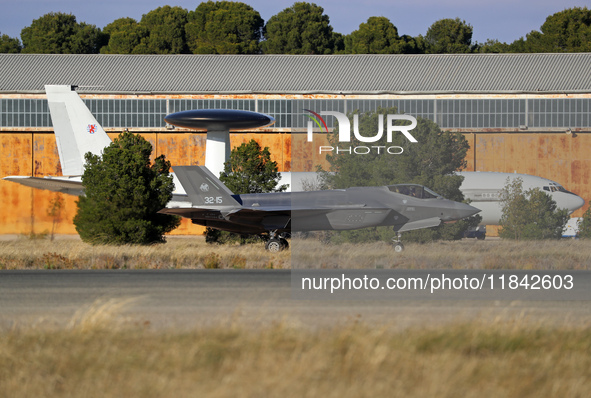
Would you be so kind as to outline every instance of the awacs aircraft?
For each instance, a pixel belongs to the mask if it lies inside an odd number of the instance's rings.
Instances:
[[[536,188],[548,194],[556,202],[557,208],[567,209],[570,214],[584,205],[584,200],[577,195],[567,190],[556,182],[540,177],[531,175],[514,173],[488,172],[458,172],[457,174],[464,177],[460,190],[473,206],[481,210],[480,216],[482,216],[481,225],[498,225],[502,214],[501,201],[501,191],[508,182],[520,178],[522,182],[522,186],[524,190]]]
[[[269,193],[235,195],[205,167],[195,166],[176,166],[175,172],[188,197],[188,201],[183,203],[171,201],[160,213],[177,215],[191,219],[193,223],[221,230],[245,234],[268,235],[266,247],[270,251],[279,251],[287,247],[286,233],[302,231],[331,230],[346,230],[377,226],[392,226],[397,233],[418,229],[438,226],[442,222],[458,220],[476,214],[479,210],[469,205],[445,199],[423,186],[411,184],[303,192]],[[396,252],[404,249],[399,239],[395,245]]]

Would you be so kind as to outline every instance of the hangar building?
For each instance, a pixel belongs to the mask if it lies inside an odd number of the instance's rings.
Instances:
[[[591,53],[569,54],[353,55],[312,56],[274,55],[48,55],[0,54],[0,177],[11,175],[62,175],[43,85],[49,84],[74,85],[99,122],[113,138],[125,129],[142,134],[154,145],[156,155],[165,154],[173,165],[194,165],[204,163],[205,133],[172,128],[163,121],[166,114],[189,109],[224,108],[257,111],[272,115],[277,122],[267,129],[231,134],[233,147],[253,138],[269,148],[281,171],[312,171],[317,164],[327,166],[324,156],[308,149],[305,132],[309,118],[305,110],[346,112],[375,110],[379,107],[395,107],[408,114],[432,119],[443,129],[462,132],[472,146],[467,157],[469,171],[492,171],[526,173],[553,179],[588,201],[591,197]],[[55,222],[59,233],[76,233],[71,221],[76,211],[75,198],[67,197],[60,217],[47,215],[54,193],[36,190],[0,180],[0,234],[39,233],[50,230]],[[201,233],[201,229],[185,221],[176,233]],[[315,140],[324,141],[325,137],[315,133]],[[330,130],[334,118],[326,118]],[[585,208],[573,214],[580,217]]]

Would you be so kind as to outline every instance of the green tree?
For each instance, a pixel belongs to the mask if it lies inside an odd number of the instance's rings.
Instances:
[[[345,149],[338,154],[327,155],[327,159],[331,166],[331,171],[338,172],[325,177],[332,188],[344,188],[354,186],[377,186],[401,183],[415,183],[427,186],[451,200],[462,200],[463,196],[460,191],[461,177],[451,174],[457,170],[461,170],[466,167],[465,156],[470,145],[462,134],[443,131],[432,121],[418,117],[416,127],[410,132],[419,143],[410,143],[402,133],[392,134],[392,142],[387,142],[385,133],[381,139],[371,145],[384,147],[397,146],[405,148],[402,155],[390,155],[376,150],[364,155],[351,156],[346,151],[349,146],[353,147],[368,144],[361,142],[352,135],[350,144],[338,141],[338,127],[328,136],[332,147],[338,146]],[[386,125],[387,114],[397,114],[397,108],[380,108],[376,111],[359,115],[357,111],[349,115],[352,127],[356,113],[359,119],[358,126],[361,136],[375,136],[379,128],[379,120],[381,115]],[[398,124],[409,124],[405,120]]]
[[[582,238],[586,239],[591,238],[591,207],[589,207],[584,213],[582,218],[578,222],[578,232],[577,237]]]
[[[512,51],[517,52],[528,52],[532,53],[541,52],[587,52],[591,51],[591,9],[575,7],[567,9],[549,16],[541,27],[541,32],[533,31],[526,35],[526,39],[521,38],[511,44]]]
[[[142,39],[147,37],[149,32],[146,28],[142,26],[135,20],[131,18],[120,18],[107,25],[102,31],[109,37],[107,45],[101,48],[100,52],[103,54],[132,54],[136,48],[141,43]]]
[[[140,33],[145,31],[148,34],[141,38],[140,44],[134,48],[133,53],[138,54],[181,54],[188,53],[185,31],[185,27],[187,23],[188,13],[185,9],[178,7],[164,6],[151,11],[143,16],[140,22]]]
[[[235,194],[263,193],[272,192],[281,192],[287,190],[287,185],[277,186],[280,176],[276,162],[271,160],[271,155],[268,147],[263,148],[252,138],[248,143],[244,143],[232,150],[230,160],[224,164],[224,170],[220,176],[220,180]],[[206,228],[206,241],[209,243],[226,243],[236,241],[240,239],[242,243],[246,243],[245,237],[227,232],[217,230],[210,228]],[[255,239],[251,239],[250,242],[255,242]]]
[[[252,138],[248,143],[244,143],[239,146],[234,148],[231,152],[230,160],[224,164],[224,170],[220,176],[220,180],[235,194],[259,193],[274,192],[281,192],[287,189],[286,185],[277,186],[280,176],[276,162],[271,160],[271,155],[268,147],[263,148]]]
[[[499,42],[498,40],[488,39],[485,43],[477,46],[478,53],[504,53],[513,52],[509,44]]]
[[[391,142],[387,142],[385,133],[379,141],[371,144],[372,147],[383,147],[398,146],[405,149],[401,155],[386,154],[384,149],[379,153],[375,150],[367,154],[359,155],[350,155],[346,148],[366,145],[353,136],[350,144],[338,141],[338,128],[329,136],[330,146],[342,148],[339,154],[327,155],[327,160],[330,164],[332,173],[323,173],[324,183],[332,188],[344,188],[356,186],[380,186],[404,183],[414,183],[426,186],[448,199],[462,202],[463,195],[459,188],[464,178],[452,173],[466,168],[465,158],[469,145],[463,134],[443,131],[432,121],[418,117],[416,126],[411,133],[418,143],[410,143],[403,134],[394,134]],[[413,231],[405,233],[405,240],[424,242],[439,239],[460,239],[467,228],[477,225],[480,220],[479,215],[460,221],[453,224],[444,224],[434,229]],[[359,116],[359,131],[362,136],[375,136],[379,128],[379,119],[381,114],[385,125],[388,115],[397,113],[396,108],[382,109]],[[391,228],[380,227],[356,231],[344,231],[338,239],[353,241],[360,241],[391,238],[395,235]],[[355,112],[349,116],[353,127]]]
[[[29,53],[70,54],[94,54],[99,53],[100,48],[105,44],[106,37],[96,26],[76,22],[76,17],[70,14],[60,13],[48,13],[38,19],[34,20],[31,26],[24,28],[21,32],[21,37],[23,44],[22,53]]]
[[[471,53],[473,48],[471,43],[473,31],[472,26],[459,18],[453,19],[442,19],[437,21],[430,26],[424,38],[426,53],[433,54]]]
[[[56,228],[62,220],[62,211],[64,207],[64,200],[61,192],[56,192],[55,196],[50,201],[49,206],[47,210],[47,215],[52,218],[52,227],[50,235],[50,240],[53,241],[55,236],[55,232]]]
[[[269,19],[265,27],[265,35],[266,39],[262,44],[263,52],[269,54],[331,54],[342,50],[343,40],[340,34],[334,33],[328,17],[324,12],[323,8],[313,3],[296,2],[293,6],[285,9]]]
[[[509,179],[501,193],[502,216],[500,222],[499,236],[502,238],[520,240],[547,239],[560,239],[564,228],[568,220],[568,211],[564,209],[557,209],[556,202],[547,194],[537,188],[524,190],[521,178],[517,178],[511,181]]]
[[[259,13],[246,3],[225,1],[209,1],[201,3],[194,11],[188,13],[188,22],[185,28],[189,50],[196,54],[255,54],[260,52],[260,42],[263,32],[264,22]]]
[[[413,39],[406,36],[400,37],[396,28],[387,17],[370,17],[367,22],[359,25],[359,29],[345,37],[345,53],[352,54],[391,54],[416,53],[416,44]]]
[[[173,180],[170,174],[170,164],[162,154],[151,163],[152,145],[142,137],[125,131],[105,149],[102,157],[89,153],[85,154],[86,164],[82,180],[85,191],[85,196],[80,197],[77,203],[78,211],[74,219],[74,224],[83,241],[95,244],[101,243],[118,244],[147,244],[164,241],[164,234],[171,231],[179,225],[180,219],[176,217],[157,213],[171,200],[174,187]]]
[[[0,53],[20,53],[22,48],[19,40],[15,38],[12,38],[5,34],[0,34]]]

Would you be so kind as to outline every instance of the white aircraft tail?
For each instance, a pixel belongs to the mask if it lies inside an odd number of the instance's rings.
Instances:
[[[77,93],[73,91],[71,86],[59,85],[46,85],[45,87],[53,125],[63,176],[78,176],[83,174],[85,161],[84,156],[88,151],[96,155],[101,155],[104,148],[110,144],[111,140],[102,127],[97,121]]]

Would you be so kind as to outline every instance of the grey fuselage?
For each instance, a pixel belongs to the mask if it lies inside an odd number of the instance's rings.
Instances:
[[[397,232],[439,225],[441,221],[457,220],[475,214],[478,210],[468,205],[437,197],[421,198],[394,192],[391,185],[381,187],[358,187],[339,190],[331,190],[304,192],[247,194],[232,196],[241,204],[240,208],[222,211],[200,211],[196,209],[188,216],[197,224],[238,233],[258,234],[270,231],[283,232],[326,230],[344,230],[378,226],[392,226]]]

